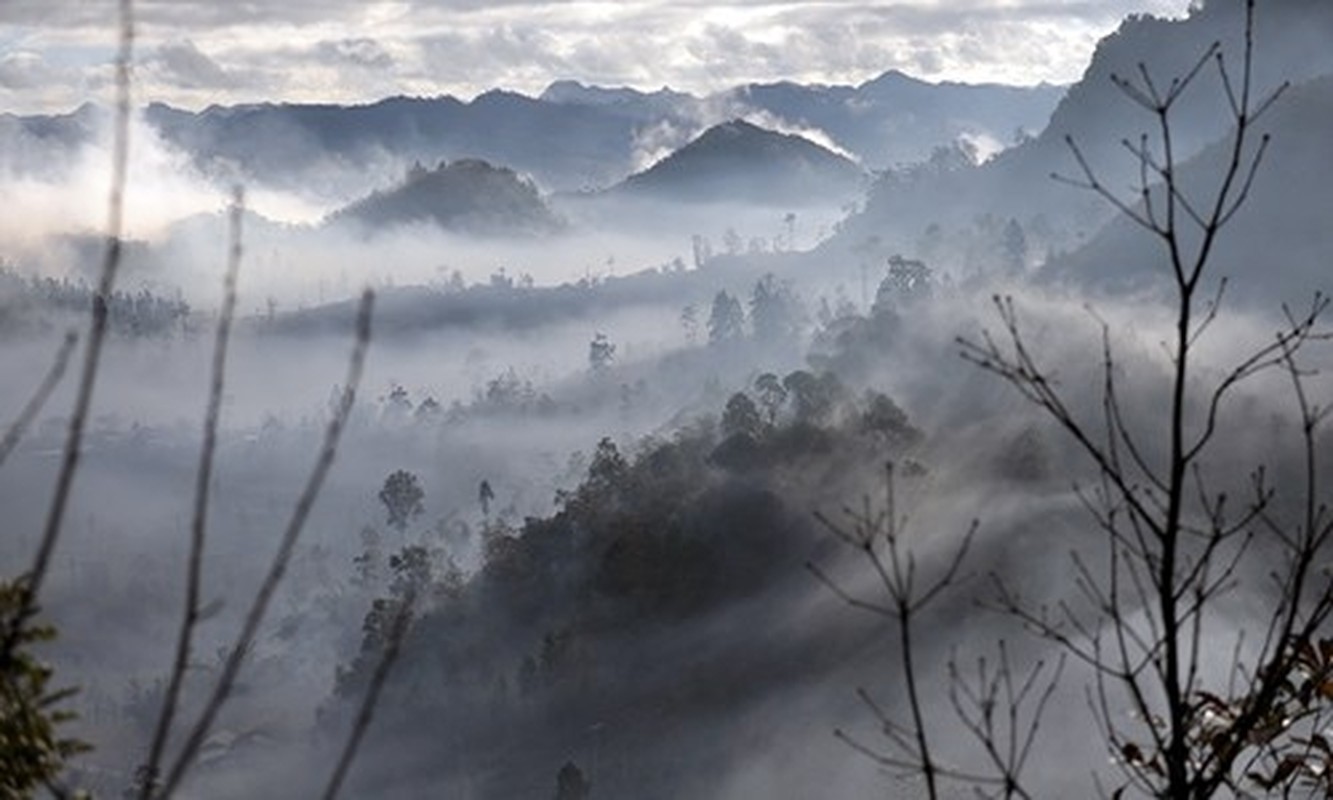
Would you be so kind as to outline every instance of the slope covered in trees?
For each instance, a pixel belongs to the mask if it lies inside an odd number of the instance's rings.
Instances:
[[[425,571],[411,572],[411,546],[384,568],[391,591],[366,617],[361,655],[339,676],[339,693],[359,697],[384,645],[386,622],[404,595],[403,582],[417,581],[418,612],[384,698],[383,735],[415,762],[409,785],[447,791],[464,784],[490,797],[538,791],[589,730],[605,727],[602,755],[608,765],[592,778],[599,791],[660,799],[707,789],[707,772],[723,763],[698,749],[738,718],[802,681],[833,671],[857,638],[843,625],[768,638],[751,632],[787,629],[793,601],[814,587],[801,566],[827,545],[807,509],[843,475],[906,456],[923,436],[889,398],[874,392],[857,399],[832,375],[797,371],[782,378],[779,402],[766,393],[769,380],[762,375],[753,392],[773,413],[765,420],[749,393],[734,393],[720,418],[702,419],[665,440],[647,439],[626,455],[608,438],[598,444],[578,485],[559,494],[554,515],[517,521],[487,517],[481,528],[485,559],[478,572],[466,578],[422,548]],[[679,761],[688,752],[699,753],[696,769],[681,769]],[[368,781],[394,785],[393,776],[372,770]]]

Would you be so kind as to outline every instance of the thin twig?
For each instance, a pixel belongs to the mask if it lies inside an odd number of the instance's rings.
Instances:
[[[166,777],[163,788],[158,797],[167,798],[176,790],[211,730],[213,722],[228,698],[245,659],[251,648],[272,598],[284,576],[303,527],[335,459],[339,442],[351,412],[362,374],[369,340],[374,294],[368,288],[362,295],[356,320],[356,337],[343,390],[337,407],[327,426],[321,450],[303,491],[299,498],[265,578],[255,596],[240,633],[229,653],[215,688]]]
[[[242,227],[244,212],[244,191],[237,186],[229,213],[230,239],[224,282],[224,295],[217,326],[201,453],[197,472],[186,581],[186,595],[172,670],[151,745],[140,793],[141,800],[149,800],[175,715],[190,656],[194,631],[199,620],[203,559],[211,485],[224,387],[228,348],[237,299],[237,279],[242,253]]]
[[[323,795],[324,800],[335,800],[340,790],[365,734],[371,722],[381,691],[398,656],[410,622],[415,601],[415,592],[410,590],[401,601],[392,623],[385,649],[376,667],[350,733]]]
[[[78,336],[76,330],[67,332],[44,378],[0,441],[0,466],[4,463],[12,451],[22,439],[48,400],[65,373],[74,347],[77,342]]]
[[[22,580],[23,590],[18,607],[0,645],[0,663],[7,663],[14,653],[24,622],[32,616],[60,534],[74,479],[82,456],[82,441],[90,410],[108,324],[108,303],[113,291],[121,257],[129,140],[131,72],[134,36],[133,0],[121,0],[119,8],[119,44],[115,67],[115,105],[112,147],[112,168],[108,202],[106,246],[98,284],[93,299],[90,326],[81,374],[69,423],[59,471],[40,542],[30,569]]]

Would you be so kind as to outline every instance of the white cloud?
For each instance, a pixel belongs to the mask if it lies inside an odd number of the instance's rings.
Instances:
[[[1189,0],[897,0],[893,2],[738,0],[720,3],[691,0],[408,0],[368,3],[357,0],[258,0],[219,4],[210,0],[138,0],[139,95],[188,106],[270,99],[364,101],[396,93],[472,95],[496,86],[534,93],[557,78],[654,88],[666,85],[703,94],[747,81],[861,82],[894,67],[927,79],[1023,83],[1075,81],[1097,40],[1129,13],[1181,14]],[[0,102],[14,110],[69,107],[98,85],[114,44],[114,3],[91,4],[77,0],[8,0],[0,5],[0,38],[10,52],[0,63]]]
[[[20,50],[5,54],[0,60],[0,87],[12,90],[22,90],[42,87],[55,79],[55,72],[45,61],[40,54],[29,51]]]
[[[219,89],[236,87],[240,83],[235,76],[224,69],[213,59],[204,53],[189,39],[163,44],[147,61],[147,65],[158,70],[158,78],[164,82],[187,88]]]

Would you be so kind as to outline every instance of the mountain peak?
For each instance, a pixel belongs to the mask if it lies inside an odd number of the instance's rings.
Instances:
[[[914,87],[931,86],[930,82],[917,78],[897,69],[891,69],[878,76],[864,82],[857,88],[862,90],[874,87],[884,88],[895,87]]]
[[[783,135],[751,123],[742,118],[734,118],[712,126],[703,132],[695,141],[700,142],[710,138],[762,137],[766,135]]]
[[[862,178],[861,170],[855,163],[800,136],[770,130],[738,118],[715,125],[649,169],[631,176],[621,187],[636,193],[692,201],[744,201],[783,205],[802,204],[855,192]]]

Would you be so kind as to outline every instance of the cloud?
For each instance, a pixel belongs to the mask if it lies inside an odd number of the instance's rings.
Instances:
[[[165,80],[186,88],[233,88],[239,85],[238,80],[211,58],[200,51],[190,39],[162,45],[148,63],[150,67],[160,67]]]
[[[727,2],[627,0],[613,4],[580,0],[401,0],[373,3],[345,0],[261,0],[232,4],[187,0],[139,0],[137,7],[139,51],[148,67],[140,79],[140,95],[186,106],[265,100],[357,102],[394,94],[470,96],[496,86],[534,93],[560,78],[654,89],[664,85],[703,94],[750,81],[858,83],[897,68],[927,79],[1024,83],[1077,80],[1096,42],[1130,13],[1182,14],[1189,0],[897,0],[893,2],[734,0]],[[113,56],[114,4],[94,5],[74,0],[11,0],[0,6],[0,40],[12,54],[0,63],[0,101],[13,106],[51,104],[61,97],[68,106]],[[74,81],[32,68],[40,65],[77,74]]]
[[[19,90],[39,87],[54,79],[54,72],[39,54],[28,51],[18,51],[6,54],[0,58],[0,87]]]
[[[321,42],[317,48],[318,53],[325,58],[343,62],[347,64],[370,69],[390,69],[394,62],[393,56],[378,42],[369,38],[360,37]]]

